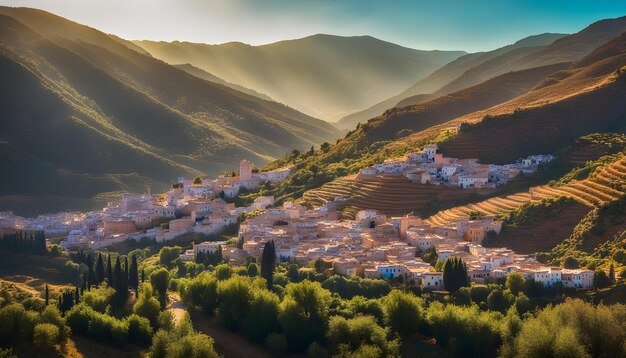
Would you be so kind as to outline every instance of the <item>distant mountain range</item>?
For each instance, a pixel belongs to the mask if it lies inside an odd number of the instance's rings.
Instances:
[[[339,134],[333,126],[281,104],[237,91],[228,86],[199,78],[207,75],[189,68],[182,70],[142,53],[140,49],[124,40],[45,12],[33,9],[0,7],[0,125],[3,129],[0,133],[0,209],[30,214],[51,210],[92,208],[95,197],[104,204],[111,194],[124,190],[143,191],[149,186],[154,190],[163,190],[179,175],[215,174],[225,170],[232,170],[243,157],[260,165],[295,148],[307,148],[336,138]]]
[[[402,91],[413,83],[425,77],[443,65],[465,54],[461,51],[421,51],[400,46],[368,36],[346,37],[319,34],[296,40],[283,41],[266,45],[254,46],[236,42],[217,45],[212,45],[182,42],[169,42],[134,41],[153,56],[171,64],[191,64],[225,80],[265,94],[278,101],[318,118],[334,121],[352,112],[362,109]]]
[[[339,127],[349,129],[376,116],[393,107],[400,107],[419,103],[466,88],[507,72],[523,70],[535,67],[579,60],[599,46],[616,37],[626,30],[626,17],[615,19],[610,19],[599,21],[572,35],[556,34],[544,34],[528,37],[510,45],[489,52],[469,54],[461,57],[444,66],[400,93],[366,109],[349,115],[341,119],[338,123]]]

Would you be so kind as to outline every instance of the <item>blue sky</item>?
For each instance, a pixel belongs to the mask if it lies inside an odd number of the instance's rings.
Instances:
[[[175,40],[210,43],[238,41],[254,44],[260,44],[302,37],[317,33],[344,35],[369,35],[409,47],[424,49],[456,49],[470,51],[488,50],[508,44],[526,36],[547,32],[573,33],[600,19],[626,15],[626,1],[567,1],[429,0],[397,1],[387,0],[292,0],[286,1],[268,0],[30,0],[0,0],[0,5],[25,6],[43,9],[96,28],[128,39]]]

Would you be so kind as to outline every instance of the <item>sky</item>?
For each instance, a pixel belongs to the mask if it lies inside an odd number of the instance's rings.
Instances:
[[[405,46],[419,49],[464,50],[470,52],[489,50],[506,45],[527,36],[546,32],[573,33],[598,20],[626,15],[626,1],[531,0],[358,0],[122,0],[0,0],[1,5],[33,7],[46,10],[69,19],[124,38],[134,40],[140,39],[170,41],[178,40],[213,44],[236,41],[257,45],[322,33],[346,36],[369,35]]]

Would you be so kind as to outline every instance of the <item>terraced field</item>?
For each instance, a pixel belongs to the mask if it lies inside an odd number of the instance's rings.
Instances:
[[[319,188],[308,191],[303,196],[304,201],[317,204],[332,200],[339,195],[349,199],[347,207],[344,212],[345,216],[353,217],[357,211],[367,209],[375,209],[389,216],[397,216],[404,215],[413,211],[425,209],[435,201],[442,202],[457,202],[472,195],[488,193],[492,191],[466,190],[441,186],[412,183],[402,176],[392,175],[379,175],[371,179],[359,179],[354,175],[335,180],[326,184]]]
[[[478,212],[488,215],[505,214],[530,201],[539,201],[545,198],[550,198],[562,196],[570,197],[579,202],[590,207],[599,206],[617,199],[626,193],[626,156],[615,162],[600,169],[595,177],[579,181],[574,181],[562,186],[552,187],[547,185],[531,187],[528,192],[493,198],[480,202],[456,207],[441,211],[426,220],[434,225],[448,225],[464,217],[469,216],[471,212]]]

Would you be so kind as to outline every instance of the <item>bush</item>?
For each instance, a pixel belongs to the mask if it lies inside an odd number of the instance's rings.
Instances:
[[[106,312],[107,307],[110,303],[115,293],[114,289],[106,285],[102,285],[92,289],[83,293],[81,300],[83,302],[95,310],[102,313]]]
[[[49,323],[41,323],[34,326],[33,337],[33,344],[40,349],[51,348],[59,341],[60,335],[59,328],[53,324]]]
[[[621,357],[626,356],[626,332],[623,328],[626,323],[625,305],[606,306],[602,305],[594,306],[579,300],[568,300],[564,303],[553,307],[549,306],[543,310],[536,316],[523,321],[519,334],[506,342],[501,351],[502,358],[515,357]]]
[[[445,306],[439,302],[435,302],[430,305],[427,311],[426,318],[434,336],[440,345],[447,347],[451,350],[453,355],[461,355],[481,357],[484,356],[494,356],[501,341],[501,325],[502,315],[491,312],[480,312],[477,306],[465,307],[461,307],[449,304]]]
[[[24,342],[30,342],[31,340],[33,330],[37,320],[37,312],[26,311],[22,305],[18,303],[14,303],[0,309],[0,343],[5,346],[7,345],[12,346]]]
[[[217,300],[218,296],[217,291],[217,287],[218,283],[216,278],[207,272],[204,272],[188,282],[181,291],[181,296],[186,305],[193,307],[199,307],[206,313],[212,315],[217,307]]]
[[[327,337],[333,350],[338,352],[341,351],[344,353],[358,351],[363,345],[371,345],[379,348],[383,356],[399,356],[400,344],[399,339],[387,339],[388,331],[377,324],[375,318],[371,316],[360,316],[349,320],[339,316],[335,316],[330,319]]]
[[[278,357],[286,355],[287,351],[287,340],[285,336],[286,335],[274,333],[268,336],[265,341],[267,350],[275,356],[279,356]]]
[[[128,326],[128,342],[133,343],[140,345],[149,345],[151,341],[152,337],[152,329],[149,320],[136,314],[133,314],[126,318]]]
[[[159,253],[159,262],[160,264],[169,268],[172,268],[175,260],[179,258],[179,257],[182,252],[182,248],[178,246],[174,246],[170,247],[166,246],[161,249]]]
[[[119,320],[106,314],[101,313],[94,310],[82,302],[72,308],[66,315],[67,324],[71,327],[74,332],[81,333],[100,341],[117,345],[122,345],[127,342],[128,326],[128,322]]]
[[[159,301],[153,296],[152,286],[148,283],[144,283],[141,287],[141,291],[138,299],[133,308],[133,312],[139,316],[147,318],[152,326],[153,327],[158,327],[158,319],[160,312],[161,308]]]

